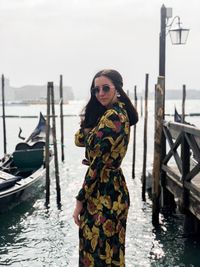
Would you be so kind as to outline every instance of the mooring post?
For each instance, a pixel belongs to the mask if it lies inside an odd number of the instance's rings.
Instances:
[[[142,118],[143,116],[143,97],[141,95],[140,101],[141,105],[140,106],[140,114]]]
[[[54,87],[52,82],[51,91],[51,97],[52,115],[52,132],[53,138],[54,154],[55,170],[56,182],[57,200],[57,205],[59,206],[61,202],[60,183],[59,175],[58,158],[57,146],[56,131],[56,124],[55,113],[54,96]]]
[[[6,129],[5,114],[5,83],[4,76],[2,73],[2,79],[1,77],[2,85],[2,111],[3,127],[3,135],[4,151],[4,155],[6,155],[7,151],[7,146],[6,133]]]
[[[132,177],[134,180],[135,176],[135,166],[136,150],[136,125],[134,125],[133,132],[133,154],[132,169]],[[134,86],[134,92],[135,106],[136,111],[137,109],[137,86]]]
[[[183,189],[182,206],[183,211],[187,211],[189,203],[188,204],[189,198],[189,193],[188,188],[187,190],[185,186],[186,178],[186,177],[190,170],[190,149],[186,139],[185,136],[184,131],[182,134],[181,155],[182,165],[182,177]]]
[[[191,216],[191,214],[189,210],[189,191],[186,187],[186,179],[187,175],[190,171],[190,149],[185,136],[185,134],[183,131],[182,136],[181,152],[182,170],[182,181],[183,187],[182,194],[182,198],[180,201],[180,205],[181,211],[185,214],[184,225],[184,233],[186,234],[190,234],[195,232],[194,225],[195,227],[195,221],[193,216]]]
[[[182,92],[182,113],[181,122],[184,123],[185,121],[185,107],[186,93],[186,85],[183,85]]]
[[[50,175],[49,161],[50,157],[49,152],[49,144],[50,126],[50,98],[52,83],[50,82],[48,82],[47,87],[47,107],[46,124],[46,134],[45,151],[45,158],[46,176],[46,201],[45,205],[48,206],[50,201],[50,179],[49,175]]]
[[[61,160],[64,161],[64,127],[63,112],[63,77],[64,76],[60,75],[60,87],[59,85],[60,91],[60,117],[61,133]]]
[[[155,88],[155,123],[154,144],[154,159],[153,163],[152,180],[152,222],[154,226],[158,225],[159,223],[159,216],[160,206],[159,202],[160,198],[160,190],[161,192],[160,183],[161,166],[162,162],[162,153],[161,151],[162,147],[162,141],[163,135],[162,124],[164,116],[164,96],[165,82],[165,78],[159,75],[157,84]]]
[[[188,207],[189,203],[188,202],[189,200],[188,191],[185,187],[185,185],[186,175],[189,173],[190,169],[190,150],[189,146],[185,137],[185,133],[183,131],[182,133],[182,138],[181,151],[182,169],[182,173],[183,191],[183,197],[182,201],[183,205],[182,209],[186,211]],[[187,86],[183,85],[183,89],[182,104],[182,115],[181,122],[184,123],[185,111],[185,107],[186,91],[186,87]]]
[[[147,151],[147,129],[148,111],[148,86],[149,74],[146,74],[145,79],[145,109],[144,126],[144,136],[143,143],[144,147],[143,152],[143,163],[142,180],[142,200],[145,201],[146,199],[146,169]]]
[[[180,201],[180,206],[181,210],[185,215],[184,229],[185,233],[186,234],[190,233],[194,231],[194,225],[192,222],[192,217],[189,211],[189,190],[185,188],[186,177],[190,170],[190,149],[186,139],[184,131],[183,130],[182,135],[181,151],[182,171],[182,183],[183,185],[182,198]],[[181,123],[184,123],[185,121],[185,109],[186,91],[186,87],[187,86],[183,85],[182,96],[182,110]]]

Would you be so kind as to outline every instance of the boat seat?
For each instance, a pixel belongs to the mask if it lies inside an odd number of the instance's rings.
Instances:
[[[28,144],[24,142],[21,142],[17,144],[15,148],[15,150],[24,150],[31,149],[31,148]]]
[[[40,148],[44,148],[45,144],[45,142],[43,141],[39,141],[37,142],[32,145],[30,145],[24,142],[21,142],[16,145],[15,150],[22,150],[33,149]]]
[[[41,148],[35,148],[35,149],[17,150],[13,152],[13,157],[14,165],[21,171],[32,171],[42,166],[44,159],[44,150]]]
[[[45,145],[45,142],[43,141],[39,141],[37,142],[32,145],[32,149],[37,149],[35,148],[39,149],[37,148],[44,149]]]

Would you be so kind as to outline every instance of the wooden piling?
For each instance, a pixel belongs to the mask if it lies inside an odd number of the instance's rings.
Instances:
[[[187,188],[186,187],[186,181],[187,183],[186,177],[187,175],[190,171],[190,148],[186,139],[185,136],[184,131],[182,134],[181,152],[182,172],[182,178],[181,180],[183,184],[183,194],[181,204],[181,209],[184,213],[185,210],[188,210],[189,202],[189,192]]]
[[[7,146],[6,133],[6,129],[5,114],[5,83],[4,76],[2,73],[1,83],[2,81],[2,111],[3,127],[3,136],[4,152],[4,156],[7,152]]]
[[[63,113],[63,77],[64,76],[60,75],[60,87],[59,85],[60,91],[60,117],[61,133],[61,160],[64,161],[64,128]]]
[[[155,88],[155,123],[154,144],[154,159],[153,163],[152,180],[152,222],[154,226],[158,225],[159,223],[159,218],[160,204],[159,204],[161,188],[160,187],[160,172],[162,160],[161,145],[162,147],[162,137],[163,133],[162,128],[162,123],[164,116],[164,97],[165,83],[165,79],[163,76],[159,76],[157,84]]]
[[[145,79],[145,109],[144,126],[144,134],[143,141],[144,139],[143,146],[144,146],[143,153],[143,163],[142,180],[142,200],[145,201],[146,201],[146,169],[147,151],[147,129],[148,111],[148,86],[149,74],[146,74]]]
[[[181,178],[183,185],[183,193],[181,207],[182,211],[184,211],[188,210],[189,200],[189,192],[186,188],[185,184],[186,180],[186,177],[190,170],[190,148],[186,139],[185,136],[184,131],[182,134],[181,152],[182,170],[182,180]],[[185,121],[185,109],[186,91],[186,87],[187,86],[183,85],[182,105],[182,113],[181,122],[184,123]]]
[[[197,219],[192,213],[188,211],[186,215],[185,213],[185,216],[183,228],[184,232],[183,236],[188,238],[189,237],[193,237],[199,240],[200,236],[200,220]]]
[[[46,201],[45,205],[48,207],[50,200],[50,176],[49,178],[50,172],[49,161],[50,157],[49,152],[49,144],[50,126],[50,98],[52,83],[50,82],[48,82],[47,87],[47,106],[46,123],[46,134],[45,151],[45,158],[46,176]]]
[[[54,96],[54,89],[53,82],[50,88],[51,88],[51,98],[52,116],[52,134],[53,138],[54,156],[55,170],[56,182],[57,200],[57,205],[60,206],[61,201],[60,182],[59,175],[58,158],[57,146],[56,133],[56,126],[55,113]]]
[[[132,168],[132,177],[134,180],[135,176],[135,166],[136,150],[136,125],[134,125],[133,132],[133,153]],[[135,100],[134,102],[135,108],[137,111],[137,86],[134,86],[134,100]]]
[[[182,172],[182,182],[183,186],[182,197],[179,203],[179,207],[181,211],[185,214],[184,223],[184,234],[188,236],[196,232],[195,229],[196,224],[197,226],[197,221],[195,217],[189,211],[189,191],[186,187],[187,180],[186,177],[190,170],[190,148],[185,136],[184,131],[182,134],[181,152]],[[181,122],[184,123],[185,121],[185,109],[186,91],[186,87],[187,86],[183,85],[182,104],[182,113]]]
[[[162,210],[162,213],[167,215],[172,213],[175,211],[176,205],[174,197],[172,193],[167,189],[166,184],[166,173],[162,168],[162,163],[166,155],[166,138],[163,129],[163,123],[161,122],[161,143],[160,158],[161,156],[160,165],[160,179],[161,189],[160,204],[159,204]],[[165,78],[162,82],[163,95],[162,100],[163,102],[162,107],[163,111],[162,122],[165,118]],[[160,100],[155,100],[158,101]]]
[[[142,118],[143,116],[143,97],[141,95],[140,101],[141,105],[140,106],[140,114]]]
[[[184,123],[185,121],[185,107],[186,93],[186,85],[183,85],[182,94],[182,113],[181,122]]]

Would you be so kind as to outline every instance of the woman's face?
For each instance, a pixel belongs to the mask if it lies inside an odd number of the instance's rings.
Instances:
[[[99,76],[101,77],[97,77],[94,81],[94,88],[92,89],[97,99],[103,106],[108,107],[112,105],[113,103],[117,101],[117,95],[116,90],[114,85],[110,79],[104,76]]]

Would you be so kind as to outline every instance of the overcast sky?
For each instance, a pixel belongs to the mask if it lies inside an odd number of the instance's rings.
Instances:
[[[200,89],[199,83],[200,61],[200,18],[199,14],[200,6],[199,0],[121,0],[0,0],[0,72],[10,79],[11,86],[20,86],[30,84],[43,85],[50,81],[54,81],[55,85],[59,83],[59,75],[63,74],[64,85],[71,85],[77,99],[87,95],[92,78],[97,71],[104,68],[113,68],[118,70],[124,78],[124,89],[133,91],[134,85],[137,85],[138,91],[142,91],[145,83],[145,73],[149,73],[150,88],[152,92],[157,79],[158,71],[159,38],[160,26],[160,9],[162,5],[173,8],[173,16],[180,15],[183,27],[190,28],[187,44],[182,46],[172,46],[168,35],[167,37],[166,58],[166,87],[170,89],[177,89],[182,88],[182,84],[186,84],[188,89]]]

